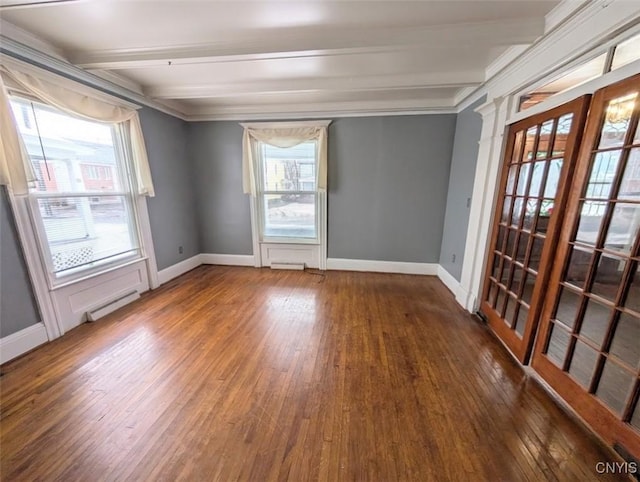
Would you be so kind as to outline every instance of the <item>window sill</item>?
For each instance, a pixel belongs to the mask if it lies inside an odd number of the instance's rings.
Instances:
[[[148,259],[145,255],[116,265],[109,266],[103,269],[89,273],[83,276],[78,277],[59,283],[50,283],[49,287],[50,291],[55,291],[81,282],[86,281],[116,270],[124,268]]]

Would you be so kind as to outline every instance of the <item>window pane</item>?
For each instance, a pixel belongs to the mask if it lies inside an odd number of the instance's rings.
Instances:
[[[548,171],[546,184],[545,186],[544,197],[551,198],[555,198],[560,178],[561,171],[563,162],[562,159],[557,159],[550,162],[549,171]]]
[[[633,267],[631,281],[624,305],[627,308],[636,312],[640,314],[640,271],[637,261]]]
[[[571,127],[573,118],[573,114],[567,114],[559,118],[558,122],[558,126],[556,130],[556,134],[552,153],[552,157],[563,157],[565,152],[566,145],[566,141]]]
[[[269,237],[282,237],[305,238],[313,239],[317,238],[316,227],[316,193],[309,194],[300,194],[264,195],[264,236]]]
[[[580,330],[580,335],[593,341],[597,346],[601,346],[608,328],[610,320],[613,314],[613,309],[595,301],[594,299],[589,299],[587,305]]]
[[[526,325],[528,314],[528,310],[524,305],[520,305],[520,307],[515,328],[516,333],[521,337],[524,335],[524,331],[526,327]]]
[[[640,225],[640,204],[621,203],[617,203],[614,209],[612,218],[607,233],[605,241],[605,247],[625,254],[629,254],[637,236]]]
[[[562,288],[561,296],[560,297],[557,308],[555,318],[564,323],[568,328],[573,328],[575,321],[576,315],[581,304],[582,296],[577,294],[566,288]]]
[[[569,261],[564,279],[568,283],[573,285],[581,289],[583,289],[586,278],[589,273],[593,252],[589,250],[575,246],[572,246],[569,256]]]
[[[629,200],[640,200],[640,148],[635,148],[630,150],[622,181],[618,195],[618,199]]]
[[[633,376],[628,372],[615,363],[610,360],[607,360],[604,367],[596,393],[598,397],[617,413],[621,416],[624,409],[625,404],[633,386]]]
[[[517,184],[516,194],[519,196],[524,196],[526,192],[530,174],[531,168],[531,164],[523,164],[521,166]]]
[[[640,318],[627,313],[621,313],[620,317],[617,324],[612,342],[609,352],[617,357],[631,367],[637,367],[640,361]]]
[[[501,222],[506,223],[510,221],[512,198],[508,196],[507,195],[504,199],[502,211]]]
[[[589,386],[598,356],[597,352],[582,342],[578,340],[570,363],[569,372],[584,388],[588,388]]]
[[[601,134],[599,149],[621,146],[623,145],[626,133],[629,126],[630,120],[634,108],[637,92],[633,94],[611,100],[606,108],[604,123]]]
[[[138,252],[135,230],[131,230],[131,211],[124,196],[93,196],[89,197],[63,198],[38,198],[38,206],[50,252],[54,272],[59,273],[77,267],[94,265],[99,262],[103,262],[110,258],[135,254]]]
[[[522,147],[522,143],[524,135],[524,131],[518,131],[515,136],[513,149],[511,163],[519,163],[520,159],[520,155]]]
[[[522,300],[529,305],[531,305],[531,301],[533,292],[535,285],[536,280],[536,276],[532,274],[528,273],[525,279],[525,283],[522,295]]]
[[[538,208],[539,201],[536,199],[528,199],[526,202],[524,219],[523,222],[523,229],[530,230],[532,229],[535,218]]]
[[[529,263],[529,267],[535,271],[538,271],[542,252],[544,245],[544,239],[539,237],[534,237],[532,245],[532,249],[530,254]]]
[[[308,191],[312,192],[316,190],[315,142],[306,142],[290,148],[279,148],[261,143],[263,150],[263,185],[265,191]]]
[[[638,35],[616,46],[611,68],[613,70],[614,70],[631,62],[640,58],[640,35]]]
[[[507,303],[507,307],[504,316],[504,320],[510,327],[515,321],[516,311],[518,304],[514,297],[508,296]]]
[[[550,139],[552,131],[553,125],[554,120],[550,120],[541,125],[540,136],[538,146],[536,154],[536,159],[544,158],[549,156],[548,150],[549,150]]]
[[[602,220],[606,210],[607,202],[585,201],[582,206],[576,237],[576,241],[590,245],[595,245],[596,243]]]
[[[562,367],[569,343],[570,339],[569,333],[559,326],[552,322],[551,327],[551,333],[546,353],[548,358],[554,362],[557,366]]]
[[[52,109],[43,105],[12,98],[11,103],[18,129],[22,137],[37,178],[36,191],[53,193],[86,192],[115,192],[127,190],[127,185],[123,185],[115,150],[113,129],[111,125],[78,119]]]
[[[520,237],[518,243],[518,247],[515,254],[515,259],[523,264],[527,253],[527,249],[530,236],[525,232],[521,232]]]
[[[615,151],[601,152],[596,154],[592,164],[590,177],[586,192],[586,198],[606,199],[610,196],[612,185],[616,172],[621,153],[621,151],[617,150]]]
[[[616,257],[603,253],[600,257],[596,270],[592,287],[591,292],[611,301],[615,300],[619,287],[622,283],[622,277],[627,259]]]
[[[520,221],[522,216],[524,205],[524,198],[518,197],[515,200],[511,217],[511,226],[519,226]]]
[[[529,193],[529,197],[539,197],[541,194],[541,190],[543,179],[546,162],[545,161],[541,161],[534,164],[532,178]]]

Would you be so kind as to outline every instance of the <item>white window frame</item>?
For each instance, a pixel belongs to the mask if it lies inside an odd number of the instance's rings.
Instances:
[[[111,125],[114,150],[117,164],[123,178],[121,182],[126,185],[126,189],[106,193],[98,192],[48,192],[31,190],[28,195],[28,206],[29,214],[39,251],[41,262],[46,269],[49,290],[59,286],[66,285],[74,281],[118,267],[143,258],[142,237],[135,194],[136,176],[131,164],[131,153],[128,147],[128,137],[126,131],[119,126]],[[135,253],[125,253],[74,268],[70,268],[59,274],[55,272],[52,252],[47,237],[43,220],[38,203],[39,199],[55,199],[103,197],[104,196],[123,197],[131,217],[130,224],[130,234],[135,238],[137,247]],[[17,99],[38,104],[64,115],[72,116],[50,106],[43,102],[17,93],[10,95],[10,99]],[[99,175],[100,169],[105,167],[94,164],[85,164]]]

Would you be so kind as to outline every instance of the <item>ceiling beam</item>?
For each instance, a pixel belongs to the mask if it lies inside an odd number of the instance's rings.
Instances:
[[[343,92],[404,90],[411,89],[463,87],[476,86],[482,83],[484,79],[484,71],[467,71],[463,72],[429,73],[360,77],[313,78],[299,79],[265,80],[250,82],[227,84],[187,84],[159,86],[144,88],[144,94],[150,97],[160,99],[188,99],[236,97],[246,95],[252,95],[297,92],[319,92],[338,91]]]
[[[174,65],[201,63],[253,61],[251,60],[328,56],[387,51],[392,51],[403,48],[435,49],[478,46],[502,46],[531,43],[544,33],[544,19],[534,18],[464,24],[444,25],[417,28],[389,29],[373,29],[311,30],[283,33],[275,38],[256,37],[230,38],[223,42],[212,44],[175,47],[155,47],[134,49],[82,52],[65,52],[70,61],[82,68],[112,70],[157,67],[170,63]]]
[[[400,101],[396,100],[356,102],[318,103],[306,103],[267,105],[221,106],[195,106],[187,110],[186,119],[190,121],[223,120],[269,120],[299,118],[348,117],[379,115],[398,115],[450,113],[455,113],[455,109],[451,98],[423,100],[417,99]]]
[[[88,0],[0,0],[0,10],[6,11],[10,10],[43,7],[44,6],[49,6],[47,7],[63,4],[75,3],[87,1]]]

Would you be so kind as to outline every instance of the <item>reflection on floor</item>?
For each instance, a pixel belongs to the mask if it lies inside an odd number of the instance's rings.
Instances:
[[[539,385],[531,380],[485,327],[461,309],[440,281],[432,277],[367,273],[274,271],[263,269],[204,266],[196,269],[96,323],[82,325],[59,339],[3,367],[0,428],[1,480],[265,480],[466,481],[536,481],[541,480],[620,481],[617,474],[597,474],[596,462],[612,461],[612,456],[554,403]]]

